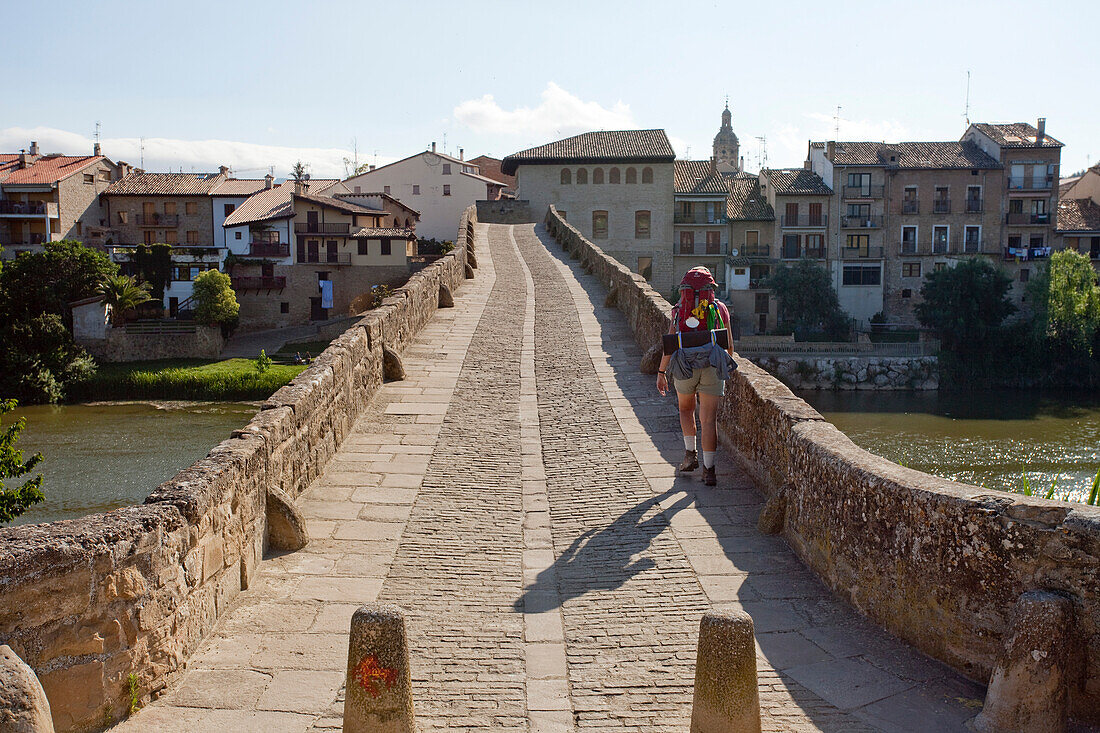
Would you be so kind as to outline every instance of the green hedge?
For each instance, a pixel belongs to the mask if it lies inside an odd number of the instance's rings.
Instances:
[[[91,379],[73,386],[69,393],[70,401],[124,400],[129,399],[216,400],[264,400],[304,370],[306,366],[273,364],[267,371],[261,374],[256,369],[254,360],[238,358],[219,361],[199,360],[166,360],[100,365]]]

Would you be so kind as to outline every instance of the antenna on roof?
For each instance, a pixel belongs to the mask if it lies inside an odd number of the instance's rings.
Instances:
[[[842,105],[837,105],[836,112],[834,119],[835,124],[834,137],[834,141],[839,141],[839,133],[840,113],[842,109]]]
[[[95,122],[94,141],[96,144],[100,143],[100,134],[101,124],[98,120]]]
[[[139,167],[144,168],[143,156],[144,148],[144,138],[140,136],[139,141]]]
[[[969,113],[969,105],[970,83],[971,74],[970,70],[967,70],[966,100],[964,113],[964,117],[968,128],[970,124]]]
[[[766,135],[762,135],[755,138],[759,141],[760,145],[757,156],[758,160],[758,169],[762,170],[766,168],[767,162]]]

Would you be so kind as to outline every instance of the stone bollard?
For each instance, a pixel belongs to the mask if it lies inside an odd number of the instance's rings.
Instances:
[[[343,733],[416,733],[413,709],[410,670],[404,613],[399,607],[380,604],[360,607],[353,615],[350,634],[343,721]]]
[[[266,498],[267,544],[272,549],[282,551],[296,551],[308,545],[309,537],[305,519],[290,496],[277,487],[269,487]]]
[[[662,345],[658,343],[645,352],[640,361],[639,370],[645,374],[656,374],[659,368],[663,355]]]
[[[450,308],[454,307],[454,300],[453,295],[449,287],[445,284],[439,284],[438,303],[438,308]]]
[[[690,733],[760,733],[761,727],[753,622],[750,616],[742,611],[731,610],[720,612],[712,611],[705,614],[700,624]]]
[[[49,703],[37,677],[31,668],[7,645],[0,645],[0,731],[7,733],[55,733]]]
[[[383,364],[383,376],[386,381],[403,381],[406,377],[406,373],[401,358],[397,353],[386,346],[382,346]]]
[[[1039,733],[1065,730],[1067,719],[1067,686],[1066,672],[1073,620],[1072,602],[1069,598],[1049,591],[1030,591],[1021,595],[1014,608],[1005,648],[991,676],[982,712],[973,720],[973,728],[980,733]]]

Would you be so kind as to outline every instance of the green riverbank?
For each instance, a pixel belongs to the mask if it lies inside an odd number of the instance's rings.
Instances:
[[[306,365],[272,363],[264,373],[259,372],[253,359],[236,358],[222,360],[178,359],[98,365],[95,375],[87,381],[72,387],[67,397],[70,402],[84,402],[118,400],[183,400],[206,401],[244,401],[265,399],[304,370]]]

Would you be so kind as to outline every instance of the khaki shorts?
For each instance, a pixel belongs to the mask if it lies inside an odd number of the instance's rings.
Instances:
[[[725,381],[719,379],[715,368],[711,366],[700,369],[695,369],[691,377],[687,379],[674,379],[674,386],[678,394],[692,394],[699,393],[717,396],[722,396],[724,392]]]

